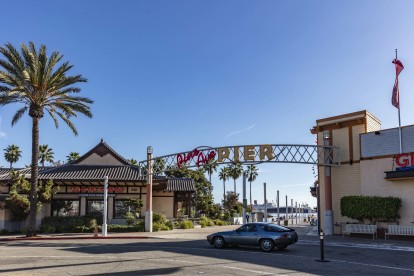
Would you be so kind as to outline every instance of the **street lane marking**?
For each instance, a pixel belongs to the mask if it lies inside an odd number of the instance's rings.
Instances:
[[[354,243],[352,244],[348,243],[328,242],[324,244],[327,246],[348,247],[352,248],[373,249],[386,250],[401,251],[410,252],[414,252],[414,247],[394,246],[395,245],[383,244],[360,244]],[[307,244],[316,245],[320,243],[319,241],[300,241],[297,243],[303,244]]]

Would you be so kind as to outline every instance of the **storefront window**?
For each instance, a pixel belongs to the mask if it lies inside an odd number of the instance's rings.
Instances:
[[[87,213],[88,215],[99,214],[99,213],[103,215],[104,209],[104,201],[102,200],[88,200],[87,203]]]
[[[123,219],[127,212],[129,212],[136,213],[134,209],[126,206],[126,201],[122,200],[115,200],[114,205],[114,218],[119,219]],[[139,216],[139,214],[136,215]]]
[[[79,214],[79,201],[75,200],[53,200],[51,206],[52,216],[78,216]]]

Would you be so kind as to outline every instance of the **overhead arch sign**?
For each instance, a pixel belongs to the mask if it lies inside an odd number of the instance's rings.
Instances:
[[[152,158],[153,164],[162,163],[162,169],[156,172],[167,171],[175,168],[190,167],[199,167],[211,162],[215,162],[218,164],[239,163],[244,164],[256,164],[265,162],[315,164],[330,166],[335,166],[340,165],[339,148],[331,146],[303,145],[289,145],[267,144],[259,145],[245,145],[218,147],[210,147],[204,146],[198,147],[190,151]],[[149,160],[139,162],[140,168],[146,168]]]

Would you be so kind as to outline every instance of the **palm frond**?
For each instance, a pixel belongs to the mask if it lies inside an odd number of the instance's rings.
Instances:
[[[77,130],[76,128],[70,119],[63,114],[59,112],[56,112],[61,119],[70,127],[76,137],[78,134]]]
[[[12,126],[18,122],[27,110],[29,108],[26,106],[21,108],[15,113],[15,114],[12,119]]]
[[[54,116],[54,112],[49,108],[46,109],[49,115],[50,115],[54,122],[56,128],[58,128],[59,124],[58,125],[58,121],[55,115]]]

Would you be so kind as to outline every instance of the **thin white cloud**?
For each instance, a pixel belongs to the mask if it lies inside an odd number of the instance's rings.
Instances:
[[[237,130],[228,134],[223,138],[226,139],[234,135],[249,131],[250,130],[256,126],[256,124],[254,124],[244,129],[238,130]]]

